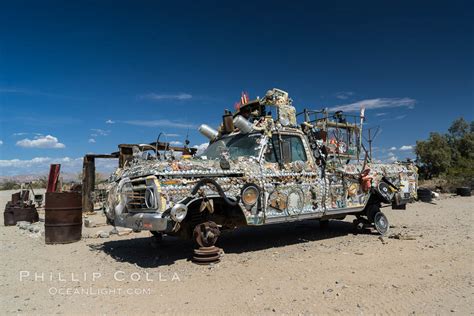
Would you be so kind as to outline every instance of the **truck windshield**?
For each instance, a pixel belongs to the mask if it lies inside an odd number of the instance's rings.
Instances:
[[[259,141],[261,137],[261,134],[239,134],[232,136],[223,138],[216,141],[210,145],[208,147],[203,153],[198,156],[203,157],[207,157],[207,159],[216,159],[220,158],[223,152],[227,151],[232,159],[244,156],[253,156],[258,157],[260,149],[259,146]]]

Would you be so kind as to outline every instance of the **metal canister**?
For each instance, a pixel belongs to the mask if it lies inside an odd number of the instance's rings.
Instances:
[[[226,134],[232,133],[234,130],[233,116],[231,112],[227,110],[226,110],[224,115],[223,116],[223,132]]]
[[[70,243],[78,241],[81,239],[82,227],[82,197],[80,193],[76,192],[46,192],[45,209],[45,240],[46,244],[59,244]]]

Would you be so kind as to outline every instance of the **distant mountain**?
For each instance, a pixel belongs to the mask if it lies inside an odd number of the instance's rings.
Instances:
[[[12,181],[18,183],[30,182],[37,181],[43,178],[47,178],[49,174],[28,174],[24,175],[4,176],[0,176],[0,184],[5,182]],[[71,182],[81,182],[81,180],[78,173],[65,173],[61,172],[60,177],[62,177],[64,183]],[[109,176],[109,174],[101,173],[99,173],[100,177],[106,180]]]

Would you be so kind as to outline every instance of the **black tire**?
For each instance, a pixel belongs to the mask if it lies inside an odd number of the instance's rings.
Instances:
[[[419,188],[417,191],[418,200],[423,201],[421,202],[426,202],[428,203],[432,201],[432,191],[428,189],[424,188]]]
[[[457,195],[466,197],[467,196],[471,196],[471,189],[468,187],[458,187],[460,188],[456,188],[456,193]]]

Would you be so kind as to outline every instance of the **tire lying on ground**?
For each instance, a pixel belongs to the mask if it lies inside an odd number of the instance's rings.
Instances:
[[[458,187],[460,188],[456,188],[456,194],[460,196],[471,196],[471,189],[468,187]]]
[[[431,190],[424,188],[419,188],[417,191],[418,200],[424,202],[431,202],[432,200],[432,194]]]

